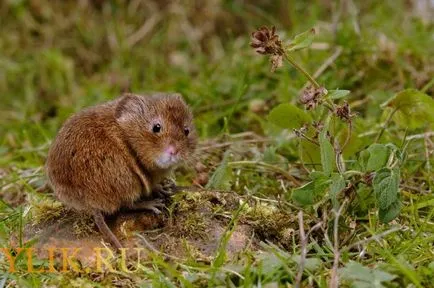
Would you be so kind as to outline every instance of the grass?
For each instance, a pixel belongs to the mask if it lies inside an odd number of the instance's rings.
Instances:
[[[0,275],[0,287],[20,287],[48,285],[158,287],[251,286],[284,287],[294,284],[300,267],[298,255],[306,248],[302,287],[327,287],[330,283],[335,254],[327,239],[333,243],[333,215],[328,199],[311,208],[303,209],[303,226],[307,236],[305,248],[300,241],[299,209],[290,197],[292,189],[298,186],[291,177],[303,183],[307,181],[305,169],[320,168],[320,159],[301,157],[297,140],[290,134],[283,134],[266,120],[269,111],[279,103],[297,103],[299,93],[307,80],[294,69],[286,65],[271,74],[266,58],[257,55],[249,46],[251,32],[263,25],[275,25],[284,40],[313,27],[318,31],[312,46],[293,55],[294,59],[313,75],[318,70],[317,81],[330,88],[351,90],[349,104],[358,115],[354,127],[355,136],[343,155],[350,161],[379,133],[389,114],[379,106],[397,92],[407,88],[418,89],[433,97],[434,25],[426,10],[418,10],[414,1],[340,1],[273,1],[273,5],[263,1],[189,1],[179,4],[162,1],[76,1],[3,1],[0,7],[0,247],[30,246],[34,241],[23,243],[23,229],[36,219],[40,220],[44,205],[51,202],[35,190],[46,181],[42,169],[51,139],[69,115],[87,106],[113,99],[123,92],[175,91],[182,93],[195,112],[195,122],[203,145],[197,156],[203,167],[178,171],[178,181],[185,184],[210,181],[209,188],[234,191],[244,205],[211,205],[213,219],[228,219],[216,253],[208,263],[195,258],[199,253],[186,241],[184,245],[192,254],[184,259],[167,257],[157,250],[141,263],[141,269],[134,273],[72,273],[61,274],[17,272]],[[356,199],[349,203],[339,222],[340,268],[348,268],[351,260],[368,269],[393,275],[393,280],[383,282],[384,287],[434,287],[434,249],[433,138],[416,136],[407,147],[408,159],[401,171],[402,213],[390,224],[380,224],[375,208],[359,212]],[[235,256],[227,254],[228,239],[242,223],[253,228],[258,247],[244,250]],[[423,134],[431,130],[406,130],[391,121],[378,141],[401,146],[405,138]],[[342,286],[364,287],[363,280],[341,277]],[[180,207],[202,199],[192,196],[178,199]],[[327,230],[309,230],[320,221],[328,223]],[[193,213],[186,223],[205,225]],[[0,271],[7,271],[6,259],[0,255]],[[25,256],[17,259],[17,267],[26,267]],[[185,233],[196,232],[195,227],[183,227]],[[57,216],[54,203],[49,217]],[[213,178],[215,169],[220,169],[219,179]]]

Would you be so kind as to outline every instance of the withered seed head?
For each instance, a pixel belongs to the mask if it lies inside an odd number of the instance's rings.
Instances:
[[[251,47],[255,48],[255,51],[260,54],[267,55],[283,55],[282,43],[278,36],[275,32],[276,30],[274,26],[271,29],[267,27],[263,26],[256,31],[252,33],[251,38]]]
[[[343,105],[337,107],[335,112],[338,117],[343,121],[349,122],[354,115],[352,114],[348,103],[345,101]]]
[[[308,86],[303,92],[299,99],[300,103],[304,104],[307,110],[309,110],[316,107],[320,102],[321,101],[321,97],[325,94],[325,90],[326,91],[324,87],[316,88],[312,86]]]

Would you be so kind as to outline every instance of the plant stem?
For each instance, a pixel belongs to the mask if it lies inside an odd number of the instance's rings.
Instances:
[[[359,171],[353,170],[347,170],[349,171],[345,171],[344,174],[346,177],[350,177],[354,175],[356,175],[363,176],[364,174],[364,173]]]
[[[324,102],[322,102],[322,105],[329,109],[329,111],[333,113],[335,110],[333,107],[335,105],[332,103],[328,103],[328,101]]]
[[[335,288],[339,287],[339,279],[338,270],[340,258],[339,239],[339,218],[342,214],[345,206],[349,199],[345,199],[341,206],[339,207],[338,212],[334,211],[335,215],[334,223],[333,227],[334,243],[333,248],[334,258],[333,265],[331,273],[331,279],[329,285],[330,288]]]
[[[320,146],[320,144],[318,143],[319,142],[311,138],[305,134],[304,133],[300,133],[300,136],[304,139],[313,144],[317,146]]]
[[[382,136],[388,125],[392,119],[392,118],[394,115],[398,110],[398,108],[395,108],[389,115],[388,117],[381,127],[381,129],[377,135],[375,140],[374,143],[378,143],[378,142]]]
[[[319,88],[321,87],[315,79],[303,68],[294,61],[287,53],[283,53],[284,58],[293,66],[299,71],[306,76],[315,88]]]

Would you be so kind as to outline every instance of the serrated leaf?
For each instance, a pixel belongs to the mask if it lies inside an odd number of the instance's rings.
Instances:
[[[295,36],[294,38],[288,46],[286,50],[287,52],[291,52],[306,48],[310,46],[312,44],[315,33],[315,29],[311,29],[307,31],[306,31]]]
[[[366,171],[374,171],[385,167],[389,158],[391,151],[386,145],[376,143],[371,145],[367,148],[368,153],[369,151],[369,156],[368,160],[366,164]]]
[[[400,172],[398,168],[390,169],[384,168],[378,171],[377,171],[373,181],[374,192],[376,196],[379,208],[384,210],[388,208],[396,201],[398,200],[399,185],[400,177]]]
[[[346,183],[344,177],[338,173],[334,173],[331,179],[332,183],[330,185],[330,190],[329,195],[333,205],[333,209],[338,210],[339,208],[339,203],[337,198],[339,193],[346,187]]]
[[[379,209],[379,218],[382,223],[387,223],[391,221],[396,218],[399,214],[401,210],[401,203],[399,199],[398,199],[389,206],[388,208],[384,209]]]
[[[328,177],[320,176],[300,187],[293,190],[292,193],[292,199],[299,204],[304,206],[313,204],[317,202],[323,195],[331,180]]]
[[[396,113],[394,114],[393,119],[398,125],[405,128],[414,129],[420,128],[428,124],[430,125],[434,125],[434,99],[426,94],[414,89],[408,89],[398,93],[381,106],[391,107],[394,111],[396,108]]]
[[[348,90],[328,90],[327,98],[332,99],[340,99],[346,97],[351,92]]]
[[[220,165],[214,172],[206,186],[207,189],[221,189],[225,190],[230,188],[231,185],[230,182],[232,178],[232,172],[229,166],[228,165],[228,161],[227,156],[225,156]]]
[[[312,119],[309,114],[308,114],[303,110],[290,103],[285,103],[277,106],[272,110],[268,116],[269,121],[278,126],[285,129],[289,129],[300,128],[303,124],[308,123],[312,121]]]
[[[320,152],[321,158],[321,162],[324,174],[328,176],[333,172],[335,165],[335,153],[334,149],[327,136],[328,127],[329,119],[328,119],[321,132],[319,135]]]

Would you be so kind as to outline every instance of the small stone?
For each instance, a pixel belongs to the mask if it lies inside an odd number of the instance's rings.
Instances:
[[[195,180],[196,183],[202,186],[206,185],[208,183],[209,179],[208,173],[203,172],[203,173],[198,174],[198,175]]]
[[[249,104],[249,110],[254,113],[259,113],[265,111],[266,105],[265,101],[261,99],[252,99]]]

